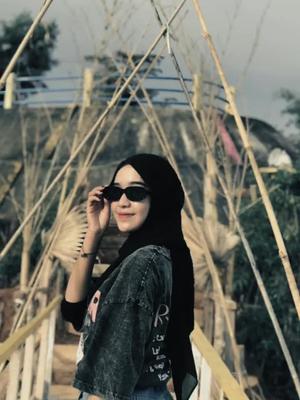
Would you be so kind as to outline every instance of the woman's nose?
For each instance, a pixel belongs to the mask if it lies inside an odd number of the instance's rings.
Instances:
[[[126,196],[126,195],[124,192],[119,200],[119,205],[124,206],[126,206],[130,204],[130,202]]]

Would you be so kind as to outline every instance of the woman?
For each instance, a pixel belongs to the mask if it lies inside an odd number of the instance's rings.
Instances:
[[[109,187],[97,187],[89,193],[87,208],[88,227],[79,258],[72,271],[61,308],[65,319],[72,322],[75,328],[81,331],[81,347],[74,384],[86,398],[95,399],[102,398],[116,400],[139,399],[150,400],[171,398],[166,386],[167,381],[172,377],[177,400],[185,400],[189,398],[197,382],[189,335],[193,329],[194,285],[191,256],[183,238],[181,226],[181,211],[184,201],[184,195],[179,179],[168,161],[160,156],[149,154],[137,154],[119,163]],[[128,238],[119,251],[119,257],[94,284],[90,285],[92,269],[99,244],[109,222],[111,210],[120,231],[129,233]]]

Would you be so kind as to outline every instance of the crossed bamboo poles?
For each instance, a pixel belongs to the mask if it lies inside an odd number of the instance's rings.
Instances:
[[[226,78],[219,57],[208,29],[201,9],[197,0],[193,0],[194,7],[200,23],[204,38],[207,40],[208,46],[224,88],[227,99],[229,103],[237,125],[239,133],[252,168],[272,229],[279,252],[279,256],[284,268],[288,283],[299,319],[300,319],[300,297],[299,292],[291,266],[287,251],[280,229],[278,222],[263,179],[258,167],[247,133],[239,114],[234,97]],[[67,170],[72,161],[76,158],[82,148],[104,120],[141,67],[144,62],[159,42],[162,37],[168,33],[169,27],[187,0],[182,0],[175,10],[165,26],[155,40],[119,91],[115,94],[107,108],[77,148],[72,156],[68,161],[40,199],[8,242],[0,254],[0,261],[7,253],[27,223],[37,210],[52,189],[64,174]],[[35,29],[51,5],[54,0],[45,0],[43,5],[4,72],[0,80],[0,89],[5,83],[9,74],[13,69],[18,59],[22,53]]]
[[[279,255],[281,259],[299,318],[300,318],[300,302],[299,293],[279,226],[263,180],[255,159],[253,151],[250,144],[248,135],[239,115],[235,102],[221,65],[219,58],[208,30],[199,4],[197,0],[193,0],[194,5],[203,33],[204,38],[207,40],[209,48],[221,80],[241,137],[257,182],[262,198],[274,235],[279,251]],[[119,90],[112,99],[107,108],[101,115],[74,152],[60,172],[52,182],[20,226],[8,242],[0,254],[0,260],[5,256],[27,223],[32,217],[50,192],[67,170],[73,161],[87,142],[102,125],[111,110],[117,102],[134,77],[139,71],[143,63],[159,42],[162,37],[168,33],[169,26],[182,8],[187,0],[183,0],[178,6],[157,37],[149,48],[145,55]],[[17,51],[9,64],[0,80],[0,87],[4,84],[8,76],[26,45],[31,35],[43,16],[47,11],[53,0],[46,0],[40,12],[22,41]]]
[[[284,268],[288,283],[299,319],[300,319],[300,297],[297,285],[291,266],[287,251],[278,222],[266,187],[261,174],[259,170],[249,138],[237,108],[234,96],[231,90],[222,67],[221,62],[208,29],[200,6],[198,0],[192,0],[202,31],[203,35],[206,40],[212,57],[223,86],[228,101],[237,126],[239,134],[242,140],[243,145],[246,152],[256,180],[269,220],[276,242],[279,252],[279,256]]]
[[[0,262],[11,248],[27,223],[32,217],[46,198],[50,192],[63,176],[71,164],[80,152],[84,146],[103,124],[106,118],[121,97],[123,93],[140,69],[145,61],[160,41],[163,36],[167,31],[167,27],[164,27],[157,36],[145,54],[121,87],[113,97],[104,112],[100,116],[89,131],[65,164],[36,204],[35,205],[19,227],[12,236],[0,253]],[[188,0],[182,0],[177,7],[168,21],[169,26],[175,18],[186,2]]]

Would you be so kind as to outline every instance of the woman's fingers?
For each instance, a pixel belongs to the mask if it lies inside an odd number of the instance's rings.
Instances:
[[[98,186],[94,188],[89,192],[89,195],[97,194],[102,193],[102,192],[104,188],[104,186]]]
[[[94,202],[100,203],[102,200],[97,196],[90,196],[89,199],[89,204],[92,204]]]
[[[102,194],[102,190],[103,192],[104,187],[100,186],[93,189],[93,190],[89,192],[88,197],[88,201],[91,202],[96,201],[94,202],[99,202],[103,199]]]

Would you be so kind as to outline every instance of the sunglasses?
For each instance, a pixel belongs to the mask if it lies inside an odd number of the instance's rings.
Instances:
[[[138,202],[143,200],[148,196],[150,192],[146,189],[142,187],[136,186],[130,186],[124,189],[121,188],[116,186],[110,185],[112,186],[108,186],[103,189],[103,195],[109,202],[119,201],[124,192],[128,200]]]

